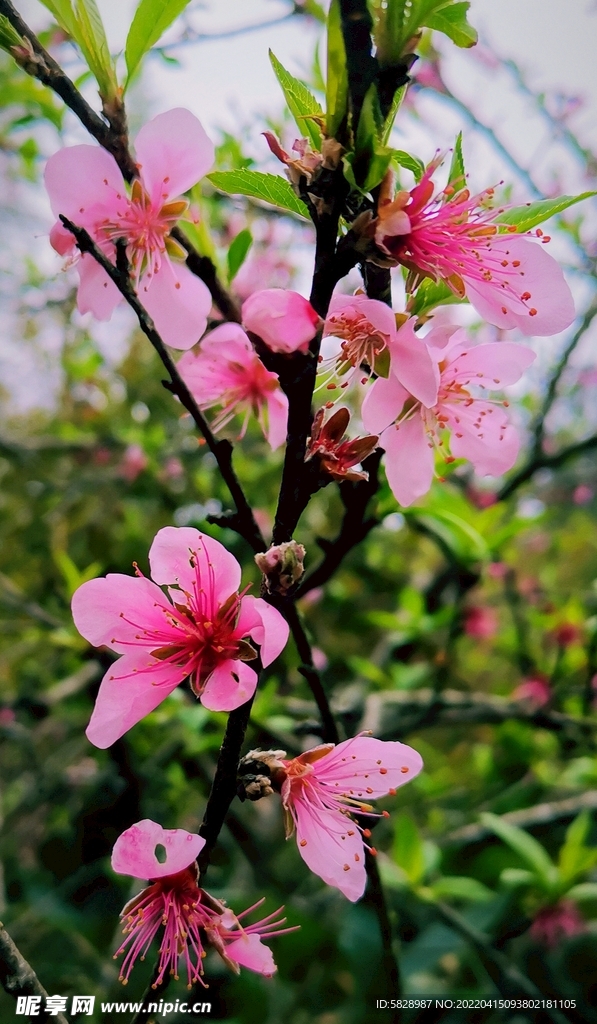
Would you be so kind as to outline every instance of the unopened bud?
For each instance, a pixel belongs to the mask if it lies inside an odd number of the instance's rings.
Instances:
[[[284,595],[300,580],[304,572],[304,560],[306,553],[304,546],[292,540],[269,548],[267,552],[260,553],[255,555],[255,561],[264,576],[266,587],[269,593],[276,593]]]

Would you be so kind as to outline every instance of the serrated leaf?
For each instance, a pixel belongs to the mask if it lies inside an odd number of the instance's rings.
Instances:
[[[474,878],[462,876],[446,876],[434,882],[430,888],[435,899],[449,898],[473,902],[487,902],[494,898],[494,893],[482,883]]]
[[[438,8],[434,13],[426,16],[421,25],[441,32],[446,35],[458,46],[462,48],[468,48],[475,45],[478,39],[477,31],[467,22],[467,14],[470,7],[468,0],[461,2],[450,2]]]
[[[448,184],[454,186],[457,192],[464,187],[466,180],[466,176],[463,156],[462,151],[462,132],[459,132],[455,141],[448,177]],[[446,195],[446,199],[450,198]]]
[[[327,73],[326,96],[326,127],[328,135],[335,138],[338,131],[346,115],[348,99],[348,79],[345,49],[340,16],[339,0],[332,0],[329,10],[327,22]]]
[[[392,162],[412,172],[417,184],[421,179],[425,169],[424,163],[416,157],[404,151],[398,150],[392,150]]]
[[[467,302],[466,297],[461,297],[455,294],[444,281],[436,282],[428,278],[423,281],[415,293],[409,300],[407,308],[408,312],[415,316],[425,316],[438,306],[449,304],[463,304]]]
[[[284,94],[288,107],[296,122],[302,137],[308,136],[314,149],[318,151],[321,149],[321,132],[317,125],[312,118],[326,119],[324,113],[319,103],[302,82],[290,74],[277,59],[270,49],[269,55],[272,66]]]
[[[518,207],[511,208],[495,216],[495,222],[507,225],[516,225],[519,232],[525,232],[553,217],[579,202],[597,195],[597,191],[587,191],[575,196],[562,196],[552,199],[541,200]]]
[[[403,85],[398,88],[395,93],[389,110],[384,123],[381,135],[381,143],[387,146],[396,117],[407,91],[407,85]]]
[[[480,814],[480,820],[485,827],[496,835],[517,854],[529,867],[534,873],[538,882],[548,891],[554,889],[558,882],[558,872],[549,855],[542,845],[531,835],[494,814],[487,812]]]
[[[231,195],[244,195],[260,200],[304,218],[309,219],[309,213],[305,204],[297,197],[288,181],[277,175],[249,170],[239,169],[230,171],[216,171],[206,176],[216,189]]]
[[[240,269],[245,260],[253,241],[252,235],[249,229],[245,228],[238,233],[232,242],[228,250],[227,258],[228,276],[229,283],[232,281]]]
[[[136,10],[127,36],[125,48],[125,58],[128,72],[127,85],[144,56],[188,5],[189,0],[140,0]]]

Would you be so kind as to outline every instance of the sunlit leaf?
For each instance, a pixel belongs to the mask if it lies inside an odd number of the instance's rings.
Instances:
[[[321,147],[321,132],[313,118],[326,119],[320,104],[303,83],[288,72],[270,50],[269,55],[272,66],[283,92],[289,109],[295,120],[302,137],[308,136],[313,148],[319,151]]]
[[[304,218],[309,218],[308,210],[305,204],[297,197],[288,181],[280,176],[256,171],[239,169],[231,171],[217,171],[207,175],[207,179],[219,190],[229,195],[245,195],[265,202]]]
[[[553,217],[579,202],[597,195],[597,191],[587,191],[575,196],[562,196],[552,199],[541,200],[528,203],[523,206],[510,208],[497,215],[495,219],[496,223],[502,223],[506,225],[516,225],[519,232],[525,232]]]
[[[127,84],[139,65],[143,57],[158,40],[185,8],[190,0],[141,0],[136,10],[127,36],[125,48],[125,57],[128,74]]]
[[[253,238],[250,230],[245,228],[238,233],[232,242],[228,250],[227,258],[228,276],[229,283],[233,280],[244,262],[253,242]]]
[[[545,848],[533,837],[528,833],[495,814],[485,812],[480,815],[480,820],[485,827],[496,835],[517,854],[531,869],[535,874],[538,882],[548,890],[552,890],[558,883],[558,873],[556,868]]]

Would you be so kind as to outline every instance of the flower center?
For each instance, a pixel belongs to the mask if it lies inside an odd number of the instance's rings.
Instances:
[[[188,202],[184,199],[177,199],[159,207],[153,203],[137,178],[133,183],[130,198],[123,197],[123,205],[115,220],[105,219],[99,226],[100,236],[113,243],[122,238],[127,241],[127,254],[135,280],[138,284],[140,277],[145,274],[152,275],[158,272],[165,254],[178,259],[185,259],[185,252],[171,237],[170,232],[188,208]]]

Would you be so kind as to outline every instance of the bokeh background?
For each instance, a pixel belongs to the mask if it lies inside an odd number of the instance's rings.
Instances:
[[[301,606],[345,735],[368,727],[384,739],[404,739],[423,753],[425,771],[386,805],[391,814],[374,831],[406,994],[498,996],[490,951],[504,956],[547,998],[576,1000],[564,1013],[572,1021],[597,1021],[596,729],[597,673],[597,423],[595,209],[589,200],[550,224],[551,250],[565,266],[577,303],[579,322],[561,337],[533,340],[539,358],[509,399],[526,444],[510,481],[475,480],[461,466],[411,511],[401,514],[384,482],[370,507],[379,523],[325,588],[314,590]],[[144,816],[195,832],[200,822],[225,720],[204,710],[182,687],[108,752],[91,748],[83,733],[109,655],[89,648],[72,627],[68,601],[80,582],[108,571],[129,572],[134,560],[144,569],[155,530],[169,523],[205,528],[231,548],[258,585],[250,553],[236,535],[208,525],[206,517],[226,507],[227,494],[181,411],[161,385],[160,366],[125,309],[104,325],[76,313],[73,272],[64,273],[46,238],[52,220],[41,182],[44,160],[63,143],[88,141],[72,116],[0,56],[0,617],[0,916],[50,992],[133,999],[144,990],[152,964],[138,964],[126,991],[117,982],[118,912],[134,890],[109,868],[109,852],[119,832]],[[456,51],[447,40],[428,39],[392,142],[426,160],[450,147],[460,129],[472,189],[498,184],[513,203],[597,188],[597,85],[593,71],[597,10],[588,0],[472,0],[470,18],[482,37],[475,51]],[[264,894],[268,913],[283,903],[300,932],[275,940],[276,978],[231,977],[215,958],[206,964],[213,1018],[246,1024],[348,1024],[382,1018],[372,1001],[384,995],[377,921],[367,902],[354,906],[307,872],[292,841],[285,844],[278,798],[248,806],[236,801],[209,871],[206,888],[240,910]],[[129,97],[131,128],[172,105],[186,105],[203,120],[218,144],[218,166],[279,170],[259,133],[270,127],[290,144],[295,136],[267,58],[268,47],[315,91],[320,87],[324,29],[316,16],[283,0],[246,0],[241,6],[215,1],[191,5],[147,62]],[[248,223],[255,242],[232,286],[240,298],[269,285],[307,290],[312,261],[312,228],[267,208],[218,196],[206,186],[193,198],[213,233],[216,257],[224,266],[228,244]],[[290,648],[266,676],[251,717],[249,745],[297,752],[318,741],[316,712]],[[237,451],[238,469],[265,531],[271,525],[281,462],[252,427]],[[311,568],[319,557],[318,539],[335,537],[344,508],[333,484],[317,495],[299,527]],[[134,5],[100,1],[114,51],[121,50]],[[84,72],[73,48],[50,35],[50,44],[73,78]],[[440,314],[467,324],[478,337],[495,338],[464,306]],[[29,0],[19,8],[38,30],[50,30],[46,9]],[[11,1020],[15,1004],[0,992],[1,1019]],[[559,867],[555,883],[545,881],[545,854]],[[460,1020],[504,1020],[487,1009]],[[507,1018],[521,1024],[534,1018],[522,1010]],[[92,102],[93,84],[81,83]]]

